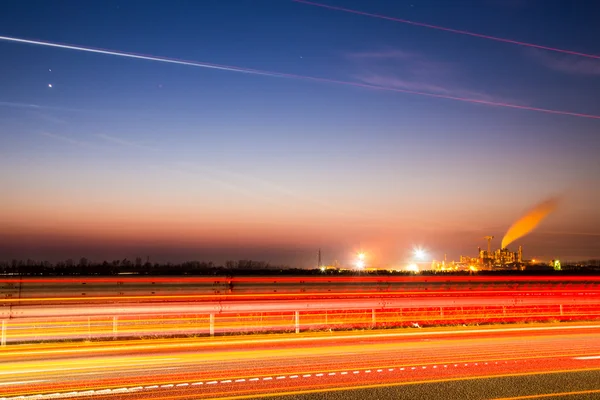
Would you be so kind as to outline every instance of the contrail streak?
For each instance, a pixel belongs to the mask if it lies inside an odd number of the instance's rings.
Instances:
[[[319,3],[303,0],[291,0],[295,2],[333,10],[381,19],[422,27],[449,32],[457,34],[466,35],[491,40],[523,46],[583,57],[595,59],[600,59],[600,55],[588,54],[564,49],[556,48],[519,41],[461,30],[419,22],[403,19],[351,9]]]
[[[0,40],[12,42],[36,45],[94,53],[161,62],[227,71],[258,75],[311,81],[323,83],[327,83],[401,93],[458,101],[476,104],[541,112],[546,113],[593,119],[600,119],[600,115],[596,115],[549,109],[506,103],[474,99],[447,95],[430,93],[361,83],[293,74],[259,70],[233,66],[191,61],[133,53],[80,46],[2,36],[0,36]]]

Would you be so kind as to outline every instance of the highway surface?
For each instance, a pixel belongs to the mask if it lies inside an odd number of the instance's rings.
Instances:
[[[562,324],[503,325],[492,327],[467,327],[273,335],[99,342],[78,344],[61,343],[9,346],[0,350],[0,398],[18,398],[22,400],[70,398],[131,399],[278,398],[324,399],[405,398],[454,398],[458,399],[523,398],[527,396],[563,392],[570,398],[600,398],[600,324]]]

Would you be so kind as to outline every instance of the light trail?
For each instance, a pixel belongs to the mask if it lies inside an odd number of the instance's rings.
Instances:
[[[323,8],[338,11],[381,19],[422,27],[464,35],[511,44],[561,53],[588,58],[596,59],[600,59],[600,55],[579,52],[536,44],[477,33],[473,32],[424,23],[378,14],[370,13],[352,9],[324,4],[305,0],[291,0],[295,2]]]
[[[302,299],[311,298],[346,298],[367,297],[375,295],[379,297],[413,296],[432,297],[440,294],[463,295],[467,297],[478,295],[517,295],[521,294],[532,295],[548,295],[552,294],[558,296],[568,294],[578,294],[584,292],[588,294],[599,295],[598,289],[547,289],[541,288],[534,290],[527,289],[517,290],[455,290],[449,289],[429,290],[425,289],[410,291],[390,291],[386,292],[378,291],[336,292],[319,292],[309,293],[305,292],[293,293],[271,293],[237,294],[233,293],[229,294],[175,295],[138,295],[104,296],[52,297],[36,297],[8,298],[0,299],[0,303],[22,303],[43,302],[47,303],[56,302],[65,302],[118,301],[131,300],[135,301],[150,300],[182,301],[211,300],[217,301],[225,299],[230,300],[240,299],[255,300],[263,299],[274,300],[285,298],[298,298]]]
[[[309,390],[319,388],[352,388],[356,384],[365,384],[430,382],[440,378],[437,371],[442,371],[447,378],[468,378],[475,374],[484,377],[493,377],[507,372],[536,373],[571,371],[597,370],[597,361],[575,362],[572,358],[598,353],[600,342],[591,340],[595,332],[578,332],[540,337],[535,331],[511,337],[497,331],[493,337],[464,337],[460,340],[450,337],[425,342],[420,340],[409,342],[399,337],[385,341],[377,340],[359,344],[351,339],[344,345],[333,339],[319,347],[309,343],[277,347],[267,344],[240,348],[236,346],[199,352],[182,349],[170,354],[174,358],[164,358],[164,355],[145,357],[132,356],[126,349],[122,356],[97,358],[92,355],[83,359],[76,355],[67,356],[62,360],[50,361],[41,357],[36,361],[23,363],[21,355],[15,354],[3,360],[0,370],[10,371],[18,376],[33,368],[56,369],[54,374],[45,373],[44,378],[52,379],[52,383],[38,385],[34,388],[12,388],[11,393],[2,393],[5,397],[19,396],[29,399],[51,398],[60,386],[60,397],[76,397],[94,393],[98,395],[112,395],[140,390],[161,392],[146,392],[162,396],[186,394],[190,398],[219,395],[260,395],[281,390]],[[66,368],[95,367],[99,368],[97,375],[84,377],[78,372],[61,372]],[[136,365],[141,361],[161,362],[143,370],[137,368],[126,370],[127,364]],[[178,388],[203,386],[202,392],[177,392]],[[163,366],[177,366],[180,370],[173,373],[163,373]],[[116,363],[116,371],[107,371],[104,366]],[[264,387],[250,386],[259,380]],[[208,392],[208,385],[218,392]],[[361,378],[359,382],[355,382],[354,375]],[[536,345],[532,347],[531,342],[535,337]],[[294,379],[293,387],[286,384]],[[8,375],[5,380],[16,381]],[[364,356],[355,356],[357,350]],[[305,362],[298,363],[299,356]],[[255,363],[262,359],[261,366]]]
[[[306,395],[309,394],[318,394],[346,391],[350,390],[373,389],[389,387],[395,387],[426,384],[454,382],[500,378],[522,377],[540,375],[548,375],[579,372],[599,371],[600,368],[586,368],[588,369],[568,370],[562,370],[538,372],[511,373],[491,375],[472,376],[453,378],[434,379],[400,382],[388,382],[365,385],[311,389],[290,388],[291,390],[273,393],[261,393],[260,398]],[[217,397],[222,400],[236,400],[257,398],[257,394],[250,394],[248,395],[236,395],[224,397]],[[167,400],[184,398],[185,396],[167,396],[155,398],[157,400]],[[594,391],[582,391],[582,393],[594,393]],[[519,397],[523,399],[529,397]]]
[[[258,75],[333,84],[400,93],[457,101],[475,104],[531,111],[575,117],[594,119],[600,119],[600,115],[589,114],[543,108],[500,102],[488,101],[455,96],[416,91],[349,81],[285,73],[276,72],[224,65],[192,61],[134,53],[74,45],[43,41],[4,36],[0,36],[0,40],[17,43],[35,45],[79,51],[130,58],[175,64],[226,71]]]
[[[0,357],[5,358],[13,356],[23,357],[28,356],[75,354],[102,352],[114,353],[122,351],[126,352],[150,350],[172,350],[207,347],[212,348],[231,345],[251,345],[265,344],[274,345],[286,343],[299,343],[311,341],[319,342],[333,340],[362,340],[368,338],[410,338],[424,336],[438,335],[442,337],[449,335],[459,337],[470,334],[478,336],[496,333],[513,334],[532,332],[538,333],[574,330],[599,329],[600,325],[593,324],[583,325],[579,323],[564,325],[562,322],[560,326],[545,324],[541,326],[517,326],[510,328],[502,328],[502,326],[491,326],[486,329],[482,329],[471,327],[453,327],[450,331],[448,327],[440,328],[427,328],[414,332],[399,332],[391,333],[387,330],[375,330],[359,332],[343,331],[334,332],[334,337],[331,333],[315,332],[303,332],[299,334],[282,334],[278,335],[260,334],[249,336],[222,336],[215,338],[197,338],[155,339],[149,344],[147,340],[139,339],[105,342],[73,343],[66,342],[52,343],[45,343],[43,347],[38,344],[24,344],[19,346],[18,350],[6,349],[0,353]]]

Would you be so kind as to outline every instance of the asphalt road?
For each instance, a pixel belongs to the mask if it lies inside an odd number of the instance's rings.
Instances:
[[[409,398],[499,398],[558,392],[580,392],[581,398],[600,398],[600,385],[600,325],[564,325],[529,325],[480,328],[354,332],[264,336],[93,343],[77,345],[57,343],[7,347],[0,351],[0,398],[17,398],[22,400],[91,397],[95,399],[114,398],[192,399],[215,398],[316,398],[320,399]]]

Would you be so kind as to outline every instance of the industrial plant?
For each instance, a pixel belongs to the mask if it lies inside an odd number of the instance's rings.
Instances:
[[[525,265],[532,262],[523,260],[523,250],[521,245],[516,252],[511,251],[507,248],[500,248],[492,251],[491,242],[494,236],[486,236],[483,238],[487,240],[487,250],[479,248],[475,257],[461,255],[459,262],[453,262],[448,263],[447,260],[439,261],[433,260],[431,269],[435,271],[465,271],[502,270],[520,270],[524,269]]]

